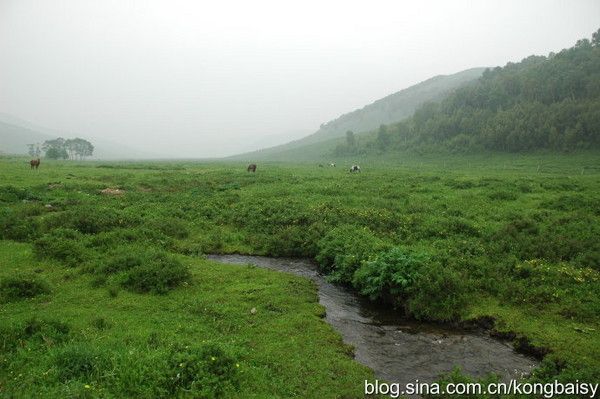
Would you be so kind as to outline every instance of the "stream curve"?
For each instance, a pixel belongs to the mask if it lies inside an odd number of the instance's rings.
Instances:
[[[429,323],[419,322],[401,317],[391,309],[382,309],[343,287],[327,282],[324,276],[320,275],[315,264],[311,260],[240,255],[207,255],[208,260],[229,264],[249,265],[290,273],[308,278],[314,281],[318,288],[319,301],[326,309],[326,321],[342,335],[344,342],[355,347],[355,359],[373,370],[377,378],[391,382],[405,384],[417,380],[421,382],[434,382],[441,375],[451,371],[456,367],[460,367],[463,373],[476,377],[481,377],[490,373],[494,373],[500,376],[502,380],[516,379],[528,374],[538,365],[536,360],[518,353],[508,344],[492,338],[485,334]]]

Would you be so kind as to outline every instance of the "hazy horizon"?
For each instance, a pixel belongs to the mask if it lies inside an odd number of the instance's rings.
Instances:
[[[71,0],[40,2],[29,0],[0,0],[0,112],[10,114],[35,124],[81,136],[105,139],[160,156],[193,158],[225,156],[252,149],[256,143],[275,143],[278,137],[298,137],[316,131],[320,124],[436,75],[446,75],[475,67],[504,65],[533,54],[544,55],[572,46],[580,38],[588,37],[600,27],[600,2],[596,1],[514,1],[456,2],[428,1],[407,4],[395,2],[307,2],[288,4],[277,2],[223,2],[207,6],[191,1],[109,1]]]

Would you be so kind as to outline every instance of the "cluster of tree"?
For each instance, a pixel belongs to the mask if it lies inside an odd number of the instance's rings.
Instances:
[[[548,56],[531,56],[518,63],[510,63],[505,66],[486,70],[479,80],[458,89],[451,95],[439,103],[428,103],[419,108],[412,117],[402,122],[387,126],[381,126],[372,140],[364,144],[363,151],[385,151],[389,149],[436,149],[456,151],[472,151],[485,150],[515,152],[543,149],[567,151],[581,149],[600,149],[600,29],[593,34],[592,40],[582,39],[573,47]]]
[[[360,147],[357,138],[353,131],[349,130],[346,133],[345,143],[342,143],[336,146],[334,150],[334,155],[339,156],[352,155],[356,155],[362,152],[366,151]]]
[[[66,139],[59,137],[60,138],[45,141],[41,146],[38,144],[28,144],[30,157],[40,157],[41,151],[45,151],[45,157],[51,159],[78,159],[82,160],[86,157],[93,155],[94,147],[89,141],[80,138]]]

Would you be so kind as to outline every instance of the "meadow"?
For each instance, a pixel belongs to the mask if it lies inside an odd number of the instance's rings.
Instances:
[[[246,165],[238,162],[78,162],[42,161],[39,171],[30,170],[25,158],[0,157],[0,397],[362,397],[362,383],[373,373],[352,360],[352,351],[325,322],[313,283],[298,277],[255,268],[221,265],[202,258],[208,253],[236,253],[313,258],[330,279],[412,318],[450,323],[481,319],[493,324],[494,334],[513,340],[518,349],[546,355],[533,380],[599,381],[600,370],[600,154],[592,153],[561,155],[400,156],[358,159],[363,173],[348,173],[349,160],[338,159],[336,169],[315,164],[258,163],[257,173],[246,173]]]

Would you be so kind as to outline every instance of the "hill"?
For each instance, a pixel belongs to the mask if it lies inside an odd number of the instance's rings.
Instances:
[[[68,138],[72,138],[80,135],[39,126],[8,114],[0,113],[0,154],[7,154],[26,155],[28,150],[27,144],[38,143],[42,143],[47,140],[54,139],[58,137]],[[135,150],[107,140],[94,138],[90,138],[82,137],[89,140],[95,146],[93,159],[119,159],[150,158],[155,155]]]
[[[600,149],[600,30],[593,34],[593,40],[581,39],[573,47],[545,56],[530,56],[517,63],[509,63],[505,66],[487,70],[474,84],[462,87],[440,102],[424,104],[407,120],[379,129],[370,140],[354,145],[342,144],[336,148],[335,154],[378,154],[397,151],[421,151],[479,152],[483,151],[516,152],[593,150]]]
[[[456,89],[480,77],[485,68],[473,68],[450,75],[440,75],[382,98],[362,108],[343,115],[320,126],[318,131],[304,138],[281,145],[230,157],[234,159],[277,159],[282,157],[282,153],[286,153],[290,150],[344,136],[348,130],[356,132],[362,132],[374,129],[381,125],[399,121],[411,116],[418,107],[427,102],[440,101]]]

